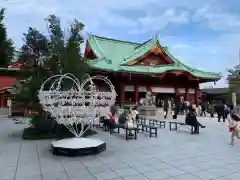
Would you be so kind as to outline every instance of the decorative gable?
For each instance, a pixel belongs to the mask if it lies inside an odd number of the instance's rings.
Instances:
[[[166,65],[172,64],[174,63],[172,59],[168,56],[167,55],[164,51],[159,45],[155,45],[147,52],[144,55],[137,58],[125,64],[128,65],[142,65],[149,66]]]
[[[92,59],[90,60],[95,59],[97,58],[97,57],[87,42],[84,54],[84,57],[87,59]]]
[[[170,63],[166,62],[166,60],[158,54],[157,55],[153,53],[150,53],[149,55],[143,58],[134,64],[135,65],[142,65],[151,66],[162,65],[166,65]]]

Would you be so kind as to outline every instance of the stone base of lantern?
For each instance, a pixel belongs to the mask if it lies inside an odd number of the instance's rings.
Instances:
[[[52,142],[51,144],[51,148],[52,152],[54,155],[71,156],[83,156],[94,155],[98,154],[103,151],[106,150],[106,142],[105,142],[101,140],[89,138],[70,138],[68,139],[64,139]]]

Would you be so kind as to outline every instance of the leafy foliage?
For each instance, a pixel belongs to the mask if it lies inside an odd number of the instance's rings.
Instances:
[[[236,66],[232,69],[228,70],[229,74],[229,89],[230,93],[235,92],[236,94],[236,100],[237,102],[235,103],[240,104],[240,65],[238,65]],[[231,94],[230,95],[231,97]]]
[[[54,126],[49,126],[49,120],[45,119],[44,118],[44,117],[37,115],[39,116],[34,116],[31,121],[32,126],[24,129],[24,131],[22,135],[23,139],[35,140],[38,139],[60,139],[68,137],[72,137],[74,136],[64,125],[56,124],[51,124]],[[89,136],[96,134],[96,132],[90,129],[86,129],[89,127],[87,125],[83,128],[87,131],[84,133],[84,137]]]
[[[60,19],[53,15],[49,15],[46,19],[48,30],[47,36],[40,32],[36,29],[30,27],[27,33],[24,34],[24,43],[22,47],[22,52],[20,56],[20,60],[24,62],[25,65],[21,74],[20,78],[21,84],[18,88],[16,98],[16,103],[29,109],[40,114],[32,120],[32,126],[39,128],[39,132],[49,131],[48,127],[52,127],[55,121],[51,121],[51,118],[42,110],[37,97],[38,91],[40,87],[44,80],[51,76],[55,74],[67,73],[71,73],[80,79],[85,73],[89,72],[89,68],[80,53],[81,51],[80,45],[84,42],[84,39],[80,32],[84,29],[84,24],[76,20],[71,24],[67,35],[64,35],[64,32],[61,27]]]
[[[19,91],[17,98],[16,97],[17,101],[23,104],[31,106],[27,108],[30,108],[37,112],[42,110],[38,104],[37,94],[41,84],[47,78],[52,75],[62,73],[72,73],[77,77],[81,79],[84,74],[89,71],[89,67],[88,67],[80,53],[81,51],[80,45],[84,42],[84,39],[80,32],[84,29],[84,25],[76,20],[74,20],[69,29],[70,29],[67,37],[65,36],[61,27],[60,20],[54,15],[50,15],[46,20],[48,26],[48,30],[49,34],[45,35],[35,29],[30,27],[27,33],[24,34],[24,38],[25,42],[22,48],[22,53],[19,59],[25,63],[24,70],[22,74],[21,79],[25,79],[23,85]]]
[[[7,33],[6,28],[3,21],[4,21],[4,19],[5,9],[0,9],[0,58],[0,66],[6,67],[12,59],[14,54],[14,49],[13,44],[11,40],[7,38]]]
[[[240,65],[235,66],[233,69],[229,69],[227,70],[230,76],[237,75],[239,75],[240,77]]]

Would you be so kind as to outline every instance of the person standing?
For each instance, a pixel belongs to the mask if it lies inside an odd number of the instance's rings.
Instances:
[[[218,117],[218,122],[222,121],[221,120],[221,118],[223,118],[223,122],[225,122],[225,117],[226,119],[225,114],[225,108],[223,102],[219,102],[217,106],[216,105],[216,110]]]
[[[214,116],[214,108],[211,103],[210,105],[209,103],[208,111],[211,117],[213,118]]]
[[[164,117],[165,120],[167,117],[169,107],[169,103],[167,99],[165,99],[163,103]]]
[[[234,139],[236,138],[240,139],[240,107],[236,107],[229,115],[228,118],[229,116],[229,130],[231,133],[231,140],[229,144],[230,145],[234,145]]]
[[[201,109],[201,104],[199,104],[196,109],[197,115],[198,116],[200,116],[202,110]]]
[[[204,116],[202,115],[206,116],[206,104],[204,102],[201,106],[201,112],[200,116]]]
[[[172,114],[173,118],[173,119],[177,119],[178,113],[179,115],[180,107],[180,103],[178,99],[177,98],[174,104],[173,102],[174,107],[173,105],[173,116]]]
[[[227,104],[224,104],[224,112],[225,118],[227,118],[230,111],[230,109]]]
[[[185,102],[185,114],[188,114],[190,106],[190,103],[187,99]]]

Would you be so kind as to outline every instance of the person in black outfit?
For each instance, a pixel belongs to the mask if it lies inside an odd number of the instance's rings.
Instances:
[[[164,119],[168,118],[167,117],[169,106],[167,97],[164,101],[163,108],[165,114],[164,115]]]
[[[178,99],[176,99],[175,103],[175,107],[173,108],[174,112],[173,119],[177,119],[177,117],[180,111],[180,100]]]
[[[211,103],[210,105],[209,103],[208,111],[211,117],[213,118],[214,116],[214,108]]]
[[[186,124],[194,127],[194,133],[199,133],[199,127],[204,128],[207,126],[204,126],[200,123],[199,123],[197,119],[196,110],[194,108],[190,108],[189,111],[189,112],[186,116],[185,124],[186,122]]]
[[[217,107],[216,105],[216,110],[218,117],[218,122],[222,121],[221,120],[221,118],[223,118],[223,122],[225,122],[225,117],[226,119],[225,114],[225,107],[223,103],[218,103]]]
[[[206,116],[206,104],[204,103],[202,104],[201,105],[201,112],[200,116],[204,116],[202,115]]]

